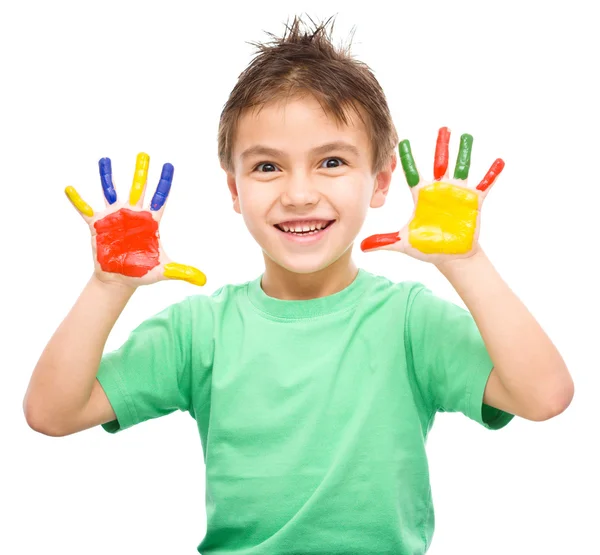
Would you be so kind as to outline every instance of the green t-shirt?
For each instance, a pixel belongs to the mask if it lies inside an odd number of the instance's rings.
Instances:
[[[118,418],[102,427],[112,433],[177,410],[188,411],[196,420],[202,444],[206,469],[207,532],[197,549],[203,555],[424,554],[433,536],[434,518],[425,443],[437,411],[460,412],[490,429],[502,428],[514,416],[482,404],[483,392],[493,365],[470,312],[435,295],[418,282],[392,282],[361,269],[347,288],[327,297],[299,301],[279,300],[266,295],[260,285],[260,277],[248,283],[225,286],[212,295],[190,296],[140,324],[120,349],[104,355],[97,375]]]

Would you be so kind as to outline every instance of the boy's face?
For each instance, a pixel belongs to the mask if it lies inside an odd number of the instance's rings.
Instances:
[[[369,206],[376,207],[383,205],[396,162],[395,156],[391,157],[389,167],[375,176],[371,171],[372,151],[365,126],[353,111],[348,113],[349,125],[337,126],[335,120],[327,116],[316,99],[308,95],[303,98],[277,102],[263,106],[260,112],[248,110],[239,122],[232,155],[236,174],[226,176],[236,211],[242,214],[247,227],[264,252],[266,267],[276,264],[294,273],[311,273],[323,270],[346,253],[349,257],[352,245],[362,226]],[[317,151],[313,149],[332,142],[342,142],[349,146]],[[258,147],[267,147],[281,152],[258,151]]]

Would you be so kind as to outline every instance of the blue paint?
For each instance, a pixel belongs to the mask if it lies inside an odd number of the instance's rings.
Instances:
[[[174,169],[173,165],[169,163],[165,163],[163,166],[161,176],[155,193],[151,201],[150,208],[155,211],[159,210],[164,204],[168,196],[171,186],[173,177]]]
[[[109,204],[115,203],[117,199],[117,195],[112,181],[112,173],[111,162],[110,158],[103,158],[99,160],[99,168],[102,186],[105,197]]]

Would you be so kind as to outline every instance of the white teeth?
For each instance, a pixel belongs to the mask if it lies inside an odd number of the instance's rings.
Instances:
[[[328,222],[320,221],[313,221],[300,224],[292,224],[292,226],[281,224],[278,226],[286,232],[299,233],[305,233],[318,231],[326,227]]]

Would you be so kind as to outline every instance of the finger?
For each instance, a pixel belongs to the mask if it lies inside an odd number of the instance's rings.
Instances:
[[[104,196],[108,204],[111,205],[115,203],[117,199],[117,195],[112,180],[112,170],[110,158],[103,158],[99,160],[99,169]]]
[[[449,147],[450,131],[446,126],[439,129],[434,160],[434,180],[440,180],[445,176],[448,167],[449,155]]]
[[[473,138],[470,134],[463,134],[460,139],[460,146],[456,164],[454,174],[454,179],[467,180],[470,167]]]
[[[492,165],[487,173],[479,184],[476,188],[477,190],[485,191],[494,184],[495,181],[504,168],[505,164],[502,159],[498,158]]]
[[[137,155],[136,164],[132,186],[130,192],[129,203],[133,206],[142,204],[146,184],[150,158],[148,154],[142,152]]]
[[[381,248],[396,243],[401,240],[399,236],[399,232],[394,232],[392,233],[383,234],[379,234],[373,235],[368,237],[362,241],[360,247],[363,252],[370,250],[375,249]]]
[[[174,170],[173,164],[165,163],[163,166],[161,176],[154,195],[152,198],[150,205],[150,210],[156,211],[160,210],[164,205],[169,194],[172,182]]]
[[[75,208],[79,211],[82,216],[86,216],[90,218],[94,215],[93,209],[82,199],[74,187],[69,186],[65,188],[65,193]]]
[[[407,182],[410,187],[414,187],[419,183],[420,179],[412,154],[409,141],[404,139],[399,145],[399,153],[402,166]]]
[[[206,276],[201,271],[194,267],[172,262],[165,265],[163,275],[168,278],[173,279],[183,280],[196,285],[203,286],[206,282]]]

